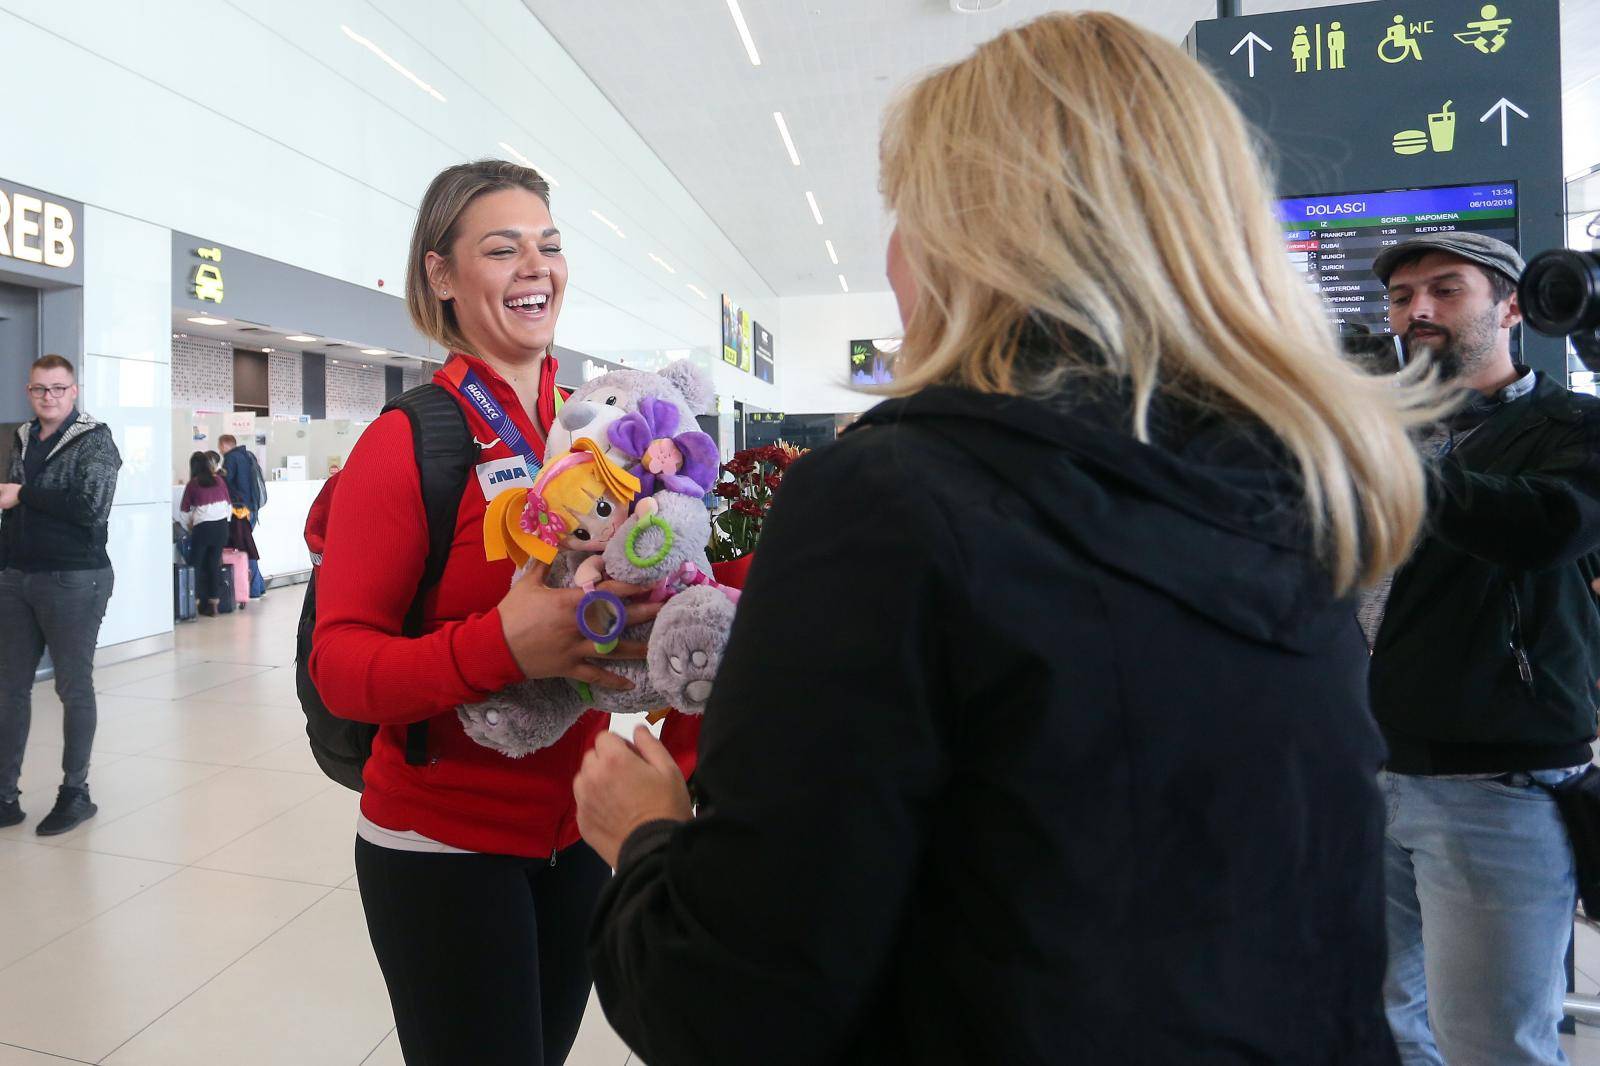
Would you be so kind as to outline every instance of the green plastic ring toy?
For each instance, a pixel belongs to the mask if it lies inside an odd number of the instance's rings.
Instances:
[[[631,564],[641,569],[647,569],[657,566],[667,558],[671,551],[674,543],[674,535],[672,527],[657,515],[652,514],[642,519],[629,534],[625,543],[625,554]],[[659,550],[653,555],[647,558],[641,558],[636,551],[636,542],[638,537],[647,530],[656,526],[662,530],[663,542]]]

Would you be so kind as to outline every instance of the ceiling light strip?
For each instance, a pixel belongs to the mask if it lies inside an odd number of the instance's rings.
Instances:
[[[591,209],[590,214],[614,232],[619,238],[626,239],[625,233],[613,222],[596,210]]]
[[[850,290],[845,277],[842,273],[837,276],[843,292],[848,293]]]
[[[648,253],[648,257],[670,274],[676,274],[677,272],[669,263],[654,253]]]
[[[761,66],[761,61],[738,0],[727,0],[727,5],[749,59],[753,66]]]
[[[559,187],[559,183],[549,172],[533,163],[530,159],[506,142],[500,141],[497,145],[523,165],[535,170],[553,188]]]
[[[774,111],[773,116],[791,161],[796,166],[800,166],[801,162],[782,112]]]
[[[350,39],[366,48],[392,68],[410,81],[420,89],[441,102],[447,102],[444,95],[390,56],[370,40],[358,34],[346,25],[341,25],[341,29]]]
[[[686,288],[703,300],[708,299],[708,295],[699,288],[693,284],[686,283]]]
[[[808,204],[815,220],[819,226],[823,225],[823,219],[816,199],[812,191],[807,190],[805,194]]]
[[[824,242],[831,261],[834,265],[838,265],[839,259],[831,239]]]

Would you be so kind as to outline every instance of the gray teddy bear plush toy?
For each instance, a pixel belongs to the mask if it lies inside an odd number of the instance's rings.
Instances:
[[[492,500],[485,518],[485,542],[490,558],[509,557],[520,563],[512,582],[523,579],[534,562],[549,563],[548,586],[591,588],[605,579],[654,588],[653,598],[666,601],[656,621],[618,631],[617,604],[602,593],[591,593],[575,622],[597,641],[597,657],[617,639],[646,642],[647,659],[609,662],[606,668],[633,683],[631,691],[601,690],[561,678],[529,679],[457,711],[466,733],[477,742],[515,758],[555,743],[589,707],[619,714],[674,708],[689,714],[704,712],[731,628],[737,592],[714,583],[706,556],[711,516],[702,499],[715,482],[720,466],[715,442],[696,428],[695,413],[709,408],[714,393],[706,371],[680,360],[655,373],[616,370],[584,384],[562,406],[548,438],[545,464],[531,490],[506,492]]]

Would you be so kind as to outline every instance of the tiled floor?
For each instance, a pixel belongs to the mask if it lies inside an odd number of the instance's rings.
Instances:
[[[45,841],[32,832],[53,801],[61,754],[60,705],[47,684],[35,690],[33,727],[22,782],[27,823],[0,831],[0,1066],[46,1066],[68,1062],[150,1066],[397,1066],[402,1063],[387,999],[367,938],[351,858],[356,796],[322,777],[308,754],[294,689],[293,642],[303,586],[277,590],[244,613],[178,626],[176,650],[97,671],[100,714],[91,784],[100,815],[75,832]],[[570,1063],[579,1066],[636,1065],[592,1001]],[[1579,929],[1579,991],[1600,994],[1600,933]],[[1577,1037],[1564,1038],[1574,1066],[1600,1066],[1600,1029],[1581,1027]]]
[[[48,683],[35,689],[33,726],[22,781],[25,824],[0,831],[0,1066],[45,1066],[67,1062],[152,1066],[397,1066],[402,1062],[386,995],[367,938],[351,860],[357,796],[323,778],[308,753],[294,688],[293,644],[303,585],[274,591],[246,612],[178,626],[176,650],[96,671],[100,719],[90,782],[100,813],[77,831],[46,840],[32,831],[53,803],[61,755],[61,708]],[[592,1001],[570,1063],[574,1066],[626,1066],[630,1055]]]

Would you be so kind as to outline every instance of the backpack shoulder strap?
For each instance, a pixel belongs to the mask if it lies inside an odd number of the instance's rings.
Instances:
[[[472,436],[459,403],[449,391],[431,381],[407,391],[386,404],[383,411],[402,410],[410,422],[428,532],[428,554],[418,589],[404,621],[403,632],[412,638],[421,634],[425,594],[440,581],[453,544],[456,520],[475,457]],[[413,766],[427,763],[426,721],[412,725],[407,731],[406,762]]]
[[[467,422],[456,398],[438,384],[425,383],[400,395],[385,405],[384,410],[403,410],[410,422],[429,537],[428,557],[406,625],[408,635],[418,635],[423,595],[440,581],[454,538],[456,519],[475,455]]]

